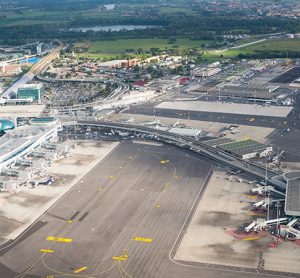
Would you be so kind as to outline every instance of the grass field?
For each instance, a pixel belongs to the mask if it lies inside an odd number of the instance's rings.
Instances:
[[[211,59],[215,60],[216,59],[237,57],[240,54],[253,54],[257,52],[278,51],[300,51],[300,39],[289,39],[285,40],[272,40],[266,41],[253,45],[238,49],[230,49],[226,51],[222,52],[217,51],[213,50],[209,51],[205,51],[204,58]]]
[[[300,39],[290,39],[286,40],[273,40],[264,42],[254,45],[249,46],[245,48],[245,50],[252,51],[300,51]]]
[[[84,53],[79,54],[79,56],[100,59],[112,59],[119,58],[128,50],[134,50],[135,52],[140,48],[146,52],[150,50],[150,48],[169,49],[176,47],[180,52],[186,49],[197,48],[203,51],[202,45],[207,43],[210,41],[196,40],[191,40],[187,38],[177,38],[176,42],[170,44],[168,39],[120,39],[116,40],[79,43],[75,44],[75,48],[82,47],[89,49]],[[238,49],[230,49],[222,52],[214,50],[204,50],[203,60],[207,62],[213,62],[224,59],[236,57],[240,54],[253,54],[257,52],[276,51],[300,51],[300,39],[290,39],[286,40],[274,40],[266,41],[253,45]],[[253,40],[243,40],[244,44]]]
[[[129,50],[137,51],[138,49],[142,49],[146,52],[150,50],[150,48],[158,48],[162,50],[167,49],[177,48],[179,51],[183,51],[184,49],[197,48],[201,49],[201,45],[206,43],[209,41],[197,40],[192,40],[185,38],[178,38],[175,42],[169,43],[171,41],[167,39],[122,39],[106,41],[99,41],[87,43],[79,43],[75,44],[75,48],[82,47],[88,48],[86,53],[81,54],[81,56],[99,57],[99,58],[111,55],[112,56],[119,55]]]

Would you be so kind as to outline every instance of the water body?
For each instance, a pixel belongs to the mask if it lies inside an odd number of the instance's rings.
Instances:
[[[113,10],[114,9],[116,5],[114,4],[108,4],[103,6],[106,8],[104,9],[109,10]]]
[[[36,63],[41,59],[37,57],[32,57],[32,58],[21,60],[18,62],[22,64],[23,63]]]
[[[101,26],[85,27],[71,28],[67,30],[71,31],[86,32],[90,31],[99,32],[97,31],[108,32],[115,32],[124,31],[122,30],[130,31],[139,29],[156,28],[157,28],[157,26],[145,25],[114,25],[110,26]]]

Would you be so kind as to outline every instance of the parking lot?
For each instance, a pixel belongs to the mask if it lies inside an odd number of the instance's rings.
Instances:
[[[276,83],[288,84],[292,82],[300,77],[300,67],[295,67],[291,69],[282,74],[275,78],[269,82]]]
[[[106,96],[109,92],[109,88],[105,85],[101,83],[81,82],[69,82],[60,81],[56,82],[49,82],[46,86],[48,98],[47,103],[51,101],[51,105],[58,106],[68,106],[82,103],[91,102]]]

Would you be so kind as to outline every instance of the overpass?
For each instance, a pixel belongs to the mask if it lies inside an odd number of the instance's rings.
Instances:
[[[166,143],[170,143],[190,150],[223,165],[230,167],[231,169],[238,170],[244,173],[248,174],[257,179],[261,181],[265,180],[266,174],[269,179],[274,176],[279,175],[280,173],[269,169],[267,170],[262,166],[252,162],[243,160],[228,153],[210,146],[204,142],[200,142],[187,136],[179,135],[169,132],[160,130],[146,126],[137,125],[124,123],[104,122],[86,121],[79,121],[76,123],[80,126],[90,126],[102,128],[108,128],[114,130],[125,131],[135,135],[140,134],[145,134],[150,135],[152,139],[161,141]],[[276,184],[273,184],[272,180],[268,180],[268,184],[270,184],[277,188]]]

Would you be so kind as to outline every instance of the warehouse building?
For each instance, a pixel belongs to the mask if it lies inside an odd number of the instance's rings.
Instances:
[[[276,97],[276,95],[272,94],[275,90],[279,88],[278,86],[275,86],[263,84],[224,84],[219,90],[218,92],[217,92],[219,96],[240,97],[247,98],[268,99],[272,99]]]
[[[45,90],[43,84],[39,83],[40,84],[26,84],[18,88],[17,98],[20,99],[31,99],[36,102],[38,102],[40,103],[43,96]]]
[[[221,68],[216,68],[212,67],[210,68],[198,68],[194,69],[191,71],[191,75],[195,76],[196,77],[209,77],[214,75],[220,72],[221,72]]]
[[[269,146],[255,141],[250,139],[246,140],[240,141],[218,145],[220,146],[217,147],[231,154],[241,158],[244,159],[249,159],[257,157],[264,157],[271,153],[273,150],[272,146]]]

